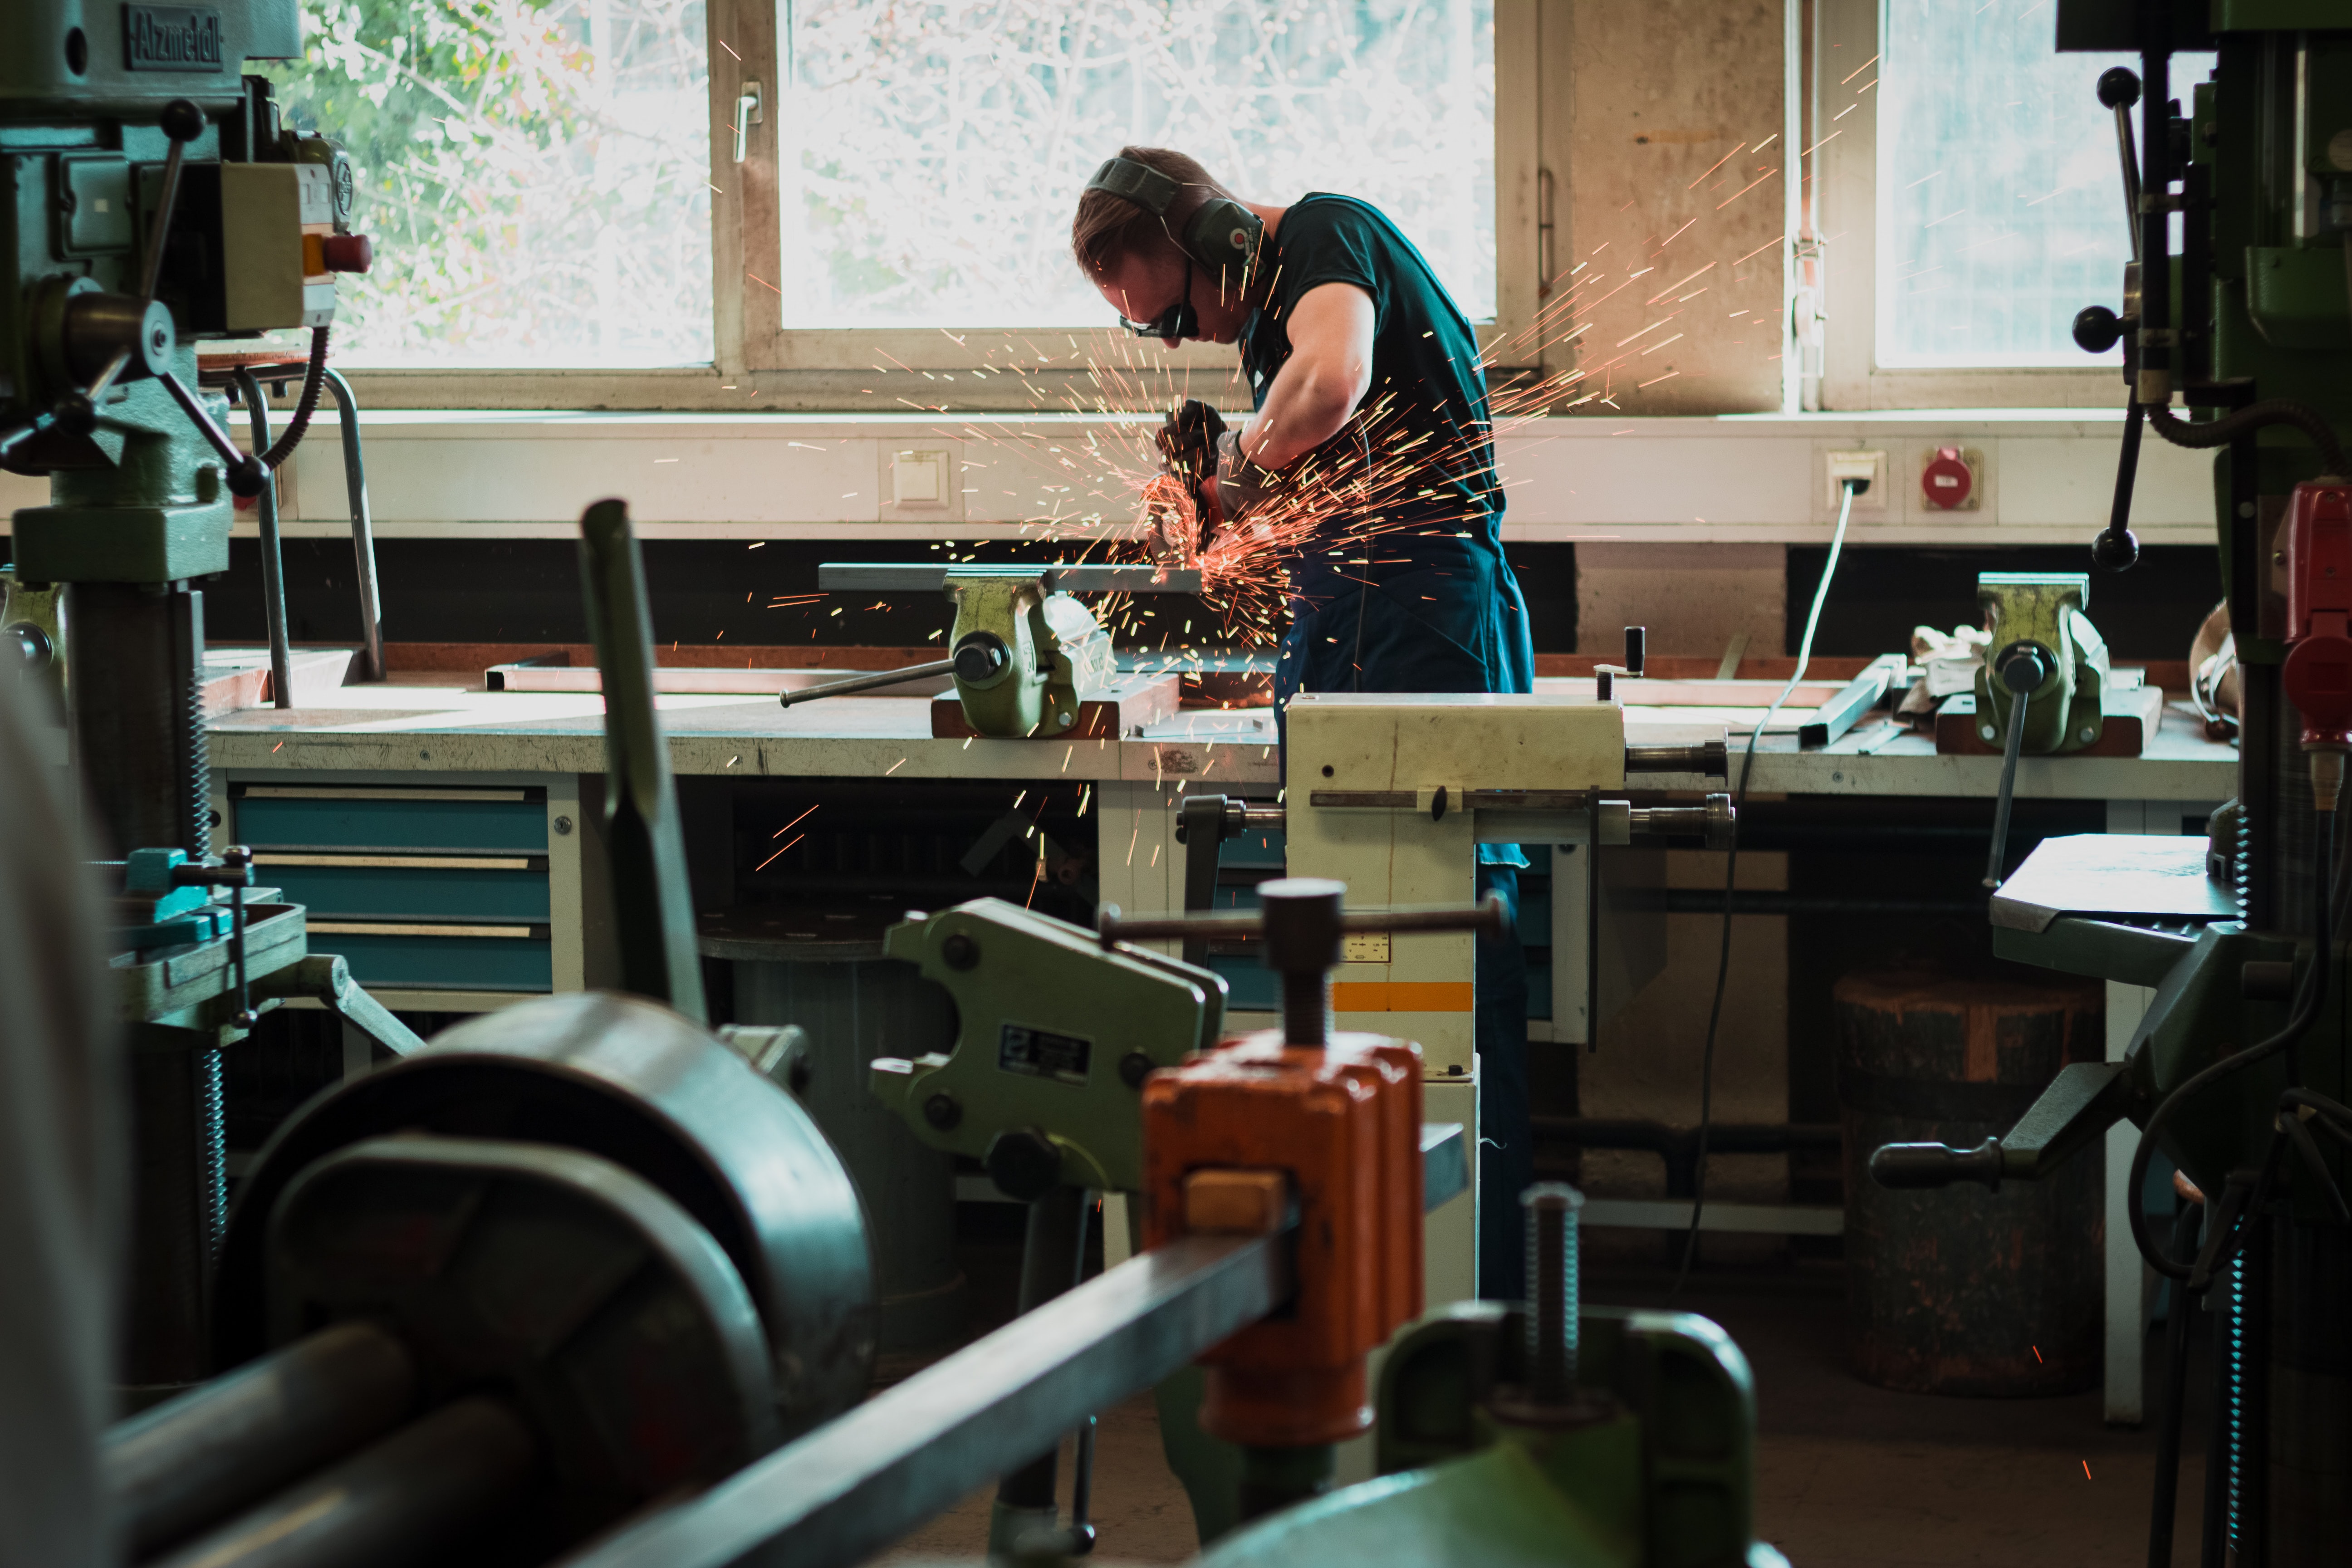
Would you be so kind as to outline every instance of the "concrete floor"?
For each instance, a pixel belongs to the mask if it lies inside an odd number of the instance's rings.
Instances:
[[[1839,1266],[1818,1263],[1698,1274],[1684,1304],[1722,1323],[1748,1355],[1759,1388],[1757,1531],[1800,1568],[2133,1568],[2145,1564],[2155,1434],[2105,1428],[2095,1392],[2055,1400],[1969,1400],[1898,1394],[1863,1384],[1843,1364],[1844,1307]],[[1146,1395],[1101,1415],[1092,1512],[1100,1534],[1095,1560],[1108,1564],[1181,1563],[1197,1547],[1188,1503],[1160,1458],[1155,1414]],[[991,1491],[983,1489],[875,1561],[893,1564],[978,1559],[984,1542]],[[2181,1473],[2175,1565],[2193,1568],[2202,1482],[2200,1401],[2192,1394]],[[1587,1280],[1591,1300],[1610,1304],[1656,1305],[1665,1297],[1667,1274],[1618,1269]],[[1009,1310],[998,1258],[968,1256],[982,1323]],[[1061,1485],[1067,1498],[1070,1448],[1065,1444]],[[2192,1391],[2203,1383],[2200,1366],[2191,1364]]]

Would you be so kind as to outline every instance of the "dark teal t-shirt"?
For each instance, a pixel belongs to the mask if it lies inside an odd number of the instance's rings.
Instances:
[[[1498,527],[1505,503],[1495,469],[1486,386],[1473,329],[1416,247],[1376,208],[1354,198],[1312,192],[1285,211],[1268,263],[1273,269],[1270,297],[1244,328],[1242,362],[1258,408],[1292,350],[1285,323],[1300,297],[1319,285],[1339,281],[1363,289],[1374,300],[1375,328],[1370,384],[1359,407],[1373,455],[1373,485],[1363,512],[1323,528],[1292,563],[1293,590],[1318,599],[1366,574],[1365,565],[1348,566],[1349,558],[1379,557],[1373,577],[1502,561]]]

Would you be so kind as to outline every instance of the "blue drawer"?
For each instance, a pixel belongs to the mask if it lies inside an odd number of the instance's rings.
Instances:
[[[308,906],[315,918],[482,920],[546,921],[551,918],[549,879],[543,857],[430,857],[421,865],[382,865],[393,857],[345,857],[260,850],[257,854],[257,877],[264,883],[282,889],[289,900]]]
[[[1280,977],[1254,958],[1212,954],[1207,966],[1225,979],[1228,986],[1227,1010],[1231,1011],[1279,1013],[1281,1009]]]
[[[343,955],[359,983],[371,987],[541,992],[552,990],[551,944],[543,927],[518,929],[530,933],[509,937],[463,937],[320,931],[314,924],[309,942],[310,952]]]
[[[240,784],[230,786],[234,827],[231,840],[255,847],[414,850],[543,852],[548,848],[545,792],[538,786],[470,789],[394,786],[353,786]]]

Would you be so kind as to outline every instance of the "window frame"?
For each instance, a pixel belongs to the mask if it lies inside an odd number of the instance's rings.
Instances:
[[[2081,367],[1908,367],[1882,365],[1877,361],[1878,201],[1876,105],[1850,115],[1824,140],[1824,105],[1840,82],[1832,60],[1870,60],[1878,56],[1887,0],[1816,0],[1806,103],[1819,249],[1823,342],[1818,406],[1824,411],[1910,409],[2045,407],[2122,409],[2126,389],[2116,366],[2093,363]]]
[[[1020,378],[972,374],[991,367],[989,349],[1039,330],[785,329],[778,292],[753,280],[780,276],[782,250],[776,98],[785,69],[779,23],[786,0],[705,0],[709,84],[713,361],[709,364],[630,368],[355,368],[348,374],[362,405],[392,408],[863,412],[899,414],[929,407],[924,389],[939,396],[938,378],[954,378],[948,412],[1039,412],[1067,409],[1066,396],[1091,409],[1103,394],[1084,370],[1048,368]],[[1538,108],[1545,72],[1536,48],[1539,0],[1495,0],[1496,319],[1476,326],[1481,347],[1525,340],[1536,312],[1538,235]],[[1151,342],[1142,351],[1192,384],[1245,398],[1233,346],[1193,342],[1171,352]],[[763,112],[747,136],[745,162],[737,164],[729,133],[742,83],[760,83]],[[877,384],[876,367],[887,358],[901,365]]]

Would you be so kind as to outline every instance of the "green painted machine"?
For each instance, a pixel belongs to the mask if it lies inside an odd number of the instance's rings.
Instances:
[[[223,0],[199,7],[56,2],[0,8],[0,468],[51,479],[51,504],[16,511],[0,655],[48,688],[119,884],[116,973],[132,1052],[139,1176],[134,1203],[132,1315],[122,1379],[141,1400],[191,1384],[205,1372],[204,1279],[222,1234],[225,1200],[220,1057],[266,1009],[295,995],[323,1004],[395,1053],[417,1039],[353,984],[340,960],[309,952],[302,909],[254,888],[249,857],[213,854],[214,814],[204,728],[204,583],[228,569],[232,497],[258,495],[293,448],[318,398],[339,272],[366,269],[369,242],[351,232],[352,170],[332,142],[283,130],[268,84],[240,65],[301,55],[298,0]],[[313,341],[302,408],[277,445],[247,454],[222,429],[225,405],[198,390],[195,343],[309,328]]]
[[[1109,637],[1075,593],[1199,593],[1200,572],[1129,563],[1052,565],[969,563],[943,566],[883,563],[821,564],[819,587],[839,592],[940,591],[956,605],[948,658],[782,693],[782,706],[884,688],[917,679],[950,675],[970,732],[992,738],[1055,738],[1076,732],[1091,738],[1097,731],[1084,727],[1082,702],[1113,685],[1117,667]]]
[[[2122,1200],[2132,1238],[2149,1268],[2210,1305],[2216,1328],[2200,1561],[2210,1568],[2291,1568],[2341,1562],[2352,1524],[2352,1400],[2341,1327],[2352,1307],[2352,1027],[2345,959],[2348,878],[2340,790],[2352,733],[2352,7],[2327,0],[2059,0],[2059,48],[2136,51],[2141,69],[2106,71],[2097,95],[2115,117],[2135,249],[2119,310],[2094,305],[2075,318],[2074,339],[2092,353],[2124,345],[2128,412],[2113,512],[2092,553],[2103,569],[2126,570],[2137,556],[2128,522],[2141,432],[2211,453],[2220,562],[2242,681],[2238,795],[2213,816],[2209,840],[2105,836],[2046,840],[1991,900],[1996,951],[2004,957],[2155,988],[2124,1061],[2068,1067],[2008,1136],[1973,1150],[1900,1144],[1877,1151],[1871,1168],[1890,1187],[2037,1178],[2126,1120],[2139,1129]],[[2190,1316],[2172,1311],[2147,1561],[2170,1563]],[[2146,1215],[2149,1173],[2159,1151],[2195,1191],[2165,1237]],[[2170,73],[2175,50],[2216,51],[2213,76],[2177,98]]]
[[[1745,1358],[1719,1327],[1695,1314],[1585,1308],[1579,1303],[1576,1215],[1583,1198],[1562,1184],[1540,1184],[1525,1194],[1534,1299],[1524,1304],[1458,1303],[1400,1333],[1381,1367],[1376,1434],[1379,1479],[1269,1517],[1208,1548],[1202,1568],[1252,1568],[1349,1563],[1409,1568],[1474,1563],[1496,1568],[1787,1568],[1781,1553],[1752,1536],[1754,1387]]]

